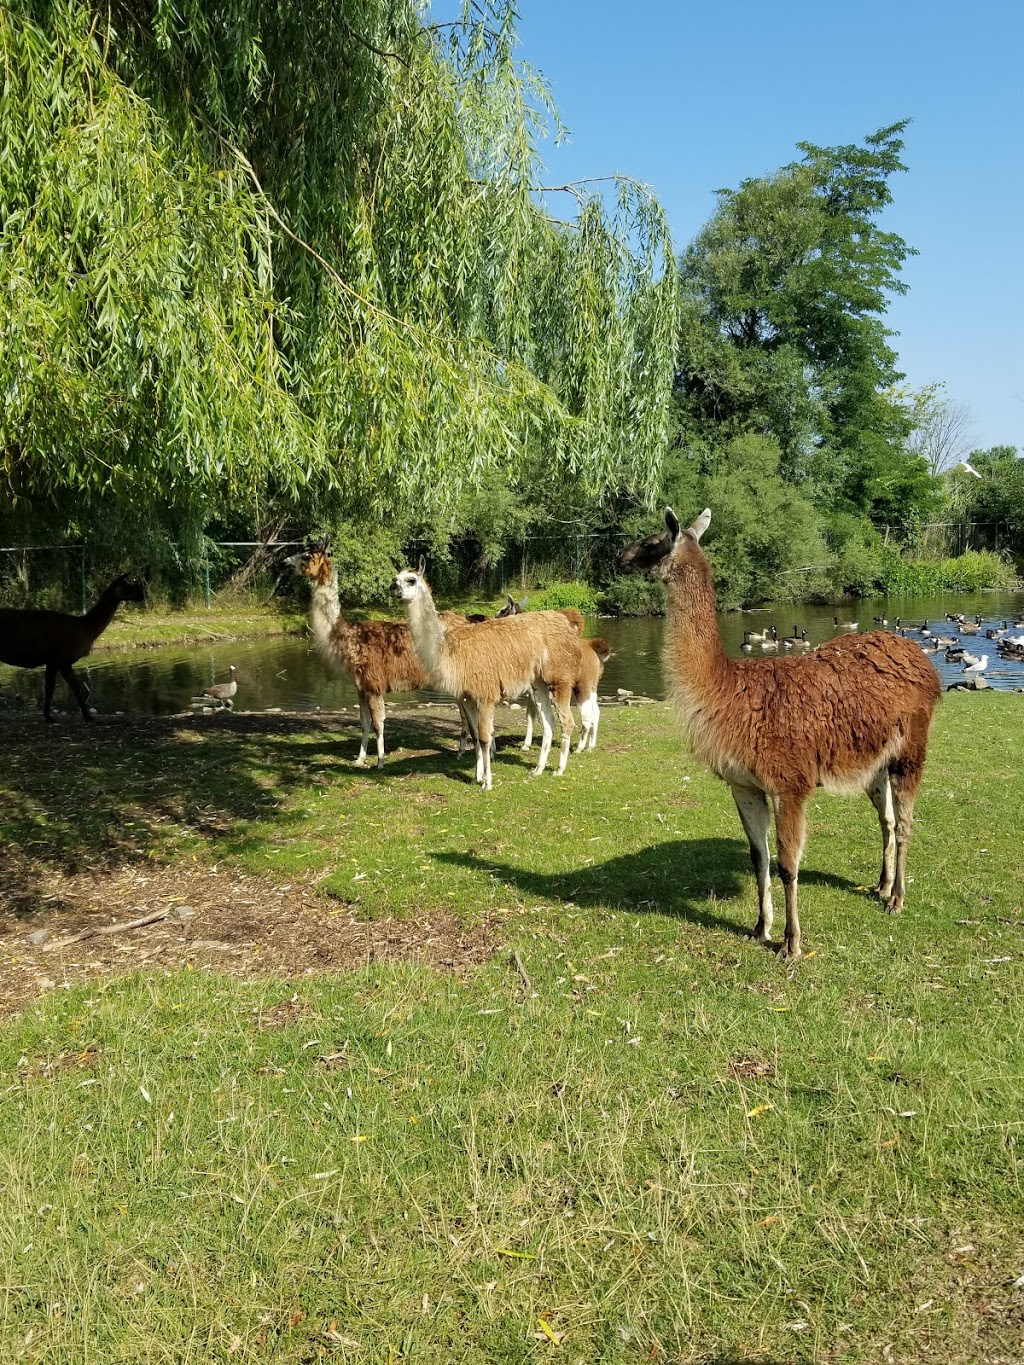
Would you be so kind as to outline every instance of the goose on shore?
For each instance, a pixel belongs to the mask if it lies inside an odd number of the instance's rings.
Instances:
[[[192,698],[193,705],[211,701],[229,709],[233,708],[233,699],[237,691],[236,666],[232,665],[229,668],[229,678],[227,682],[214,684],[202,690],[200,694]]]

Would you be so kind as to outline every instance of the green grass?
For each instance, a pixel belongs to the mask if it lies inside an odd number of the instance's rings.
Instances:
[[[229,606],[215,604],[209,609],[195,603],[179,609],[167,607],[144,609],[123,608],[96,643],[95,651],[154,647],[173,644],[180,645],[300,633],[306,629],[306,617],[299,612],[274,606],[245,603]]]
[[[344,976],[238,982],[204,972],[148,972],[47,995],[5,1026],[0,1044],[0,1359],[49,1362],[364,1361],[997,1361],[1024,1355],[1024,1242],[1021,1237],[1022,1027],[1020,813],[1024,806],[1024,698],[989,693],[949,696],[940,707],[911,850],[908,910],[890,920],[864,894],[879,862],[877,823],[867,799],[815,798],[801,884],[806,959],[790,968],[744,939],[757,914],[747,852],[726,788],[687,758],[667,707],[608,708],[596,753],[571,761],[565,778],[530,780],[517,749],[501,749],[492,793],[477,792],[424,711],[390,726],[388,766],[381,775],[351,769],[355,732],[283,726],[272,733],[242,720],[12,735],[0,785],[0,832],[40,869],[195,857],[284,880],[312,880],[346,912],[426,920],[435,909],[500,922],[507,947],[473,974],[376,964]],[[267,1011],[298,994],[287,1020],[270,1028]],[[529,999],[509,954],[516,950],[534,988]]]
[[[123,607],[96,644],[95,651],[180,645],[305,633],[308,618],[300,604],[274,600],[264,603],[240,595],[220,600],[215,598],[210,608],[195,600],[179,608],[162,605],[141,608]],[[464,594],[444,604],[446,609],[494,615],[506,602],[505,594],[484,598],[478,595]],[[354,620],[368,616],[405,621],[405,611],[399,607],[385,604],[374,608],[344,610]]]

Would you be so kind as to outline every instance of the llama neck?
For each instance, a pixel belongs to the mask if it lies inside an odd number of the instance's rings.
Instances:
[[[109,625],[112,620],[121,599],[114,590],[113,584],[105,590],[93,606],[82,619],[91,641],[95,641],[98,637]]]
[[[431,594],[429,588],[407,603],[410,631],[416,651],[428,673],[436,673],[444,639],[444,629]]]
[[[310,604],[310,629],[317,647],[321,649],[327,648],[336,624],[340,618],[340,610],[337,573],[332,567],[330,574],[326,579],[314,583]]]
[[[715,595],[710,571],[703,572],[691,565],[684,565],[666,583],[668,605],[665,655],[670,684],[678,702],[688,711],[700,709],[720,687],[724,677],[732,666],[723,649],[717,622]]]

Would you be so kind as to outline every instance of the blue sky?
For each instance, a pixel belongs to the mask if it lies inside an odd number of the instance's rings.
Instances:
[[[1024,444],[1024,5],[1007,1],[863,0],[857,4],[733,1],[697,5],[689,0],[635,0],[631,6],[600,0],[521,0],[520,56],[545,74],[571,136],[569,145],[545,147],[549,183],[619,171],[650,183],[667,208],[678,248],[690,240],[715,209],[714,191],[795,160],[799,140],[825,145],[853,143],[883,126],[910,117],[903,156],[909,172],[891,180],[895,199],[883,222],[920,252],[903,267],[909,294],[894,299],[887,316],[909,385],[945,381],[948,396],[971,407],[976,445]]]

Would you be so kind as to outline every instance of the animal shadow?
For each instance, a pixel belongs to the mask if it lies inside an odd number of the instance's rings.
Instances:
[[[440,862],[492,875],[527,896],[556,902],[678,917],[703,926],[745,936],[749,934],[751,926],[715,913],[708,905],[710,897],[732,899],[753,882],[746,843],[719,838],[670,841],[567,871],[549,873],[504,863],[470,853],[438,852],[431,855]]]

